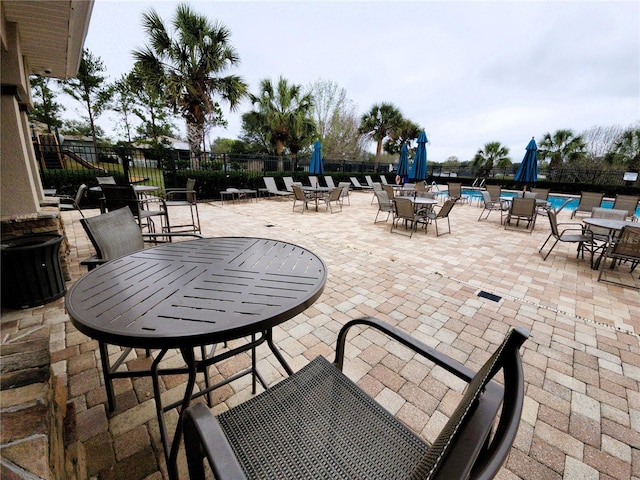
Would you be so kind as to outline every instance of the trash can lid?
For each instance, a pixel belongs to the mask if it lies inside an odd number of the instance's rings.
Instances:
[[[56,234],[30,234],[25,236],[4,238],[0,242],[0,250],[17,249],[21,249],[36,248],[51,244],[54,244],[62,240],[62,235]]]

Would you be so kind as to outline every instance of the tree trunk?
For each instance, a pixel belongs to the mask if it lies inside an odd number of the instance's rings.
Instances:
[[[195,170],[199,169],[202,154],[201,143],[203,136],[204,128],[204,124],[192,123],[187,121],[187,137],[190,148],[191,168]]]
[[[282,157],[284,150],[284,143],[282,140],[278,139],[276,142],[276,149],[278,157],[278,164],[277,168],[279,172],[284,170]]]
[[[380,160],[382,147],[382,140],[378,140],[377,142],[376,151],[375,162],[374,166],[376,173],[378,170],[378,168]]]

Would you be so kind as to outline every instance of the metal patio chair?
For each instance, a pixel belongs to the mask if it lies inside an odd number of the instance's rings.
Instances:
[[[168,213],[165,200],[154,196],[152,199],[141,199],[136,193],[133,186],[129,185],[122,185],[102,184],[101,188],[104,195],[105,206],[107,211],[111,211],[119,209],[126,206],[129,207],[132,213],[138,222],[140,228],[147,228],[149,233],[156,233],[156,228],[154,218],[160,220],[160,232],[170,232],[170,227]]]
[[[492,211],[499,211],[501,216],[500,217],[500,223],[502,226],[503,220],[503,215],[509,208],[508,202],[499,199],[493,200],[489,192],[489,191],[484,190],[480,191],[483,201],[483,209],[478,217],[478,221],[484,220],[488,219],[489,216]],[[485,213],[486,211],[486,216],[482,217]]]
[[[172,233],[142,233],[139,225],[128,207],[123,207],[97,216],[80,219],[81,224],[84,229],[96,252],[94,256],[79,262],[91,270],[109,261],[140,250],[145,249],[145,242],[169,241],[173,238],[180,237],[202,238],[199,234],[186,232]],[[111,363],[107,345],[103,342],[99,342],[99,346],[104,380],[108,403],[109,411],[114,412],[116,405],[116,401],[113,383],[113,378],[132,377],[131,372],[117,373],[120,367],[132,350],[131,348],[125,348],[115,361]],[[208,374],[206,381],[208,385]]]
[[[205,479],[204,460],[208,462],[216,479],[273,479],[284,480],[327,479],[358,479],[459,480],[468,479],[489,480],[496,475],[509,454],[518,430],[524,401],[524,376],[519,349],[528,337],[528,332],[519,327],[510,331],[500,346],[477,373],[444,354],[413,338],[399,329],[374,318],[350,320],[339,332],[334,363],[319,356],[300,370],[264,392],[215,417],[203,403],[188,407],[184,415],[185,450],[191,480]],[[396,341],[469,384],[460,401],[433,444],[427,443],[382,407],[342,373],[347,333],[354,326],[372,328]],[[502,381],[493,379],[499,372]]]
[[[511,202],[510,207],[504,222],[505,231],[508,227],[513,228],[512,222],[516,221],[514,226],[518,227],[521,221],[526,222],[525,226],[525,230],[531,234],[535,226],[537,214],[536,200],[535,197],[524,198],[514,197]]]
[[[376,191],[374,192],[378,202],[378,210],[376,216],[374,220],[374,224],[377,223],[377,218],[381,212],[386,212],[387,216],[385,220],[385,224],[387,222],[390,215],[393,211],[394,207],[393,202],[388,196],[387,191],[381,190],[383,191]]]
[[[197,180],[190,178],[187,180],[185,188],[169,188],[165,190],[166,197],[165,204],[167,208],[179,206],[188,206],[190,209],[191,219],[191,223],[179,225],[171,225],[171,231],[186,231],[201,232],[200,222],[197,202],[196,197],[195,184]]]
[[[428,222],[426,216],[416,213],[413,202],[409,198],[397,197],[394,200],[394,216],[393,218],[390,233],[400,233],[398,226],[399,221],[405,223],[405,231],[409,225],[410,229],[409,237],[412,237],[413,232],[417,230],[418,224],[422,224],[426,226]]]
[[[618,210],[627,210],[628,214],[627,217],[635,217],[635,213],[639,203],[640,203],[640,196],[634,195],[625,195],[617,194],[615,198],[614,203],[612,208]]]
[[[570,218],[574,218],[577,213],[582,213],[591,214],[593,207],[600,207],[603,199],[604,195],[603,193],[593,192],[582,192],[580,197],[579,204],[576,208],[572,213]]]
[[[87,184],[81,184],[76,193],[75,197],[67,196],[59,196],[60,201],[59,206],[60,210],[64,211],[77,210],[84,219],[84,215],[80,207],[80,203],[84,196],[87,189]]]
[[[592,269],[594,264],[594,245],[593,233],[586,228],[574,223],[557,223],[556,212],[551,208],[547,213],[550,222],[551,232],[545,241],[539,249],[539,253],[545,261],[558,242],[573,243],[577,243],[578,245],[576,258],[581,255],[584,259],[584,251],[587,246],[591,255],[590,261]],[[542,253],[544,248],[551,238],[556,239],[546,254]],[[570,226],[561,230],[559,226]]]
[[[606,260],[610,259],[613,263],[618,262],[618,270],[623,263],[629,263],[631,276],[640,262],[640,227],[630,226],[624,226],[619,236],[610,243],[601,261],[598,281],[609,283],[635,289],[640,289],[640,282],[630,284],[606,278],[611,272],[604,273],[609,270],[606,266]]]
[[[448,226],[448,231],[447,233],[451,234],[449,215],[456,201],[452,199],[447,199],[437,212],[432,210],[425,212],[425,216],[427,220],[428,224],[435,223],[436,232],[436,236],[439,236],[438,225],[438,220],[446,219]]]

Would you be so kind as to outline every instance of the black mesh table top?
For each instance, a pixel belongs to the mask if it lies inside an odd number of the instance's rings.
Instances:
[[[75,327],[88,336],[108,343],[139,348],[179,348],[219,342],[266,330],[289,319],[308,308],[322,294],[327,274],[323,261],[313,253],[297,245],[274,240],[243,237],[218,237],[166,244],[137,252],[109,262],[85,275],[71,287],[66,298],[66,309]]]

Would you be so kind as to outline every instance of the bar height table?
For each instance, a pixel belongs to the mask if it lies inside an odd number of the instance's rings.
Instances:
[[[160,362],[169,349],[179,349],[187,366],[182,372],[188,373],[187,387],[181,405],[181,413],[190,404],[197,374],[211,364],[233,355],[236,350],[205,359],[195,359],[194,348],[244,337],[252,337],[250,344],[237,348],[237,353],[251,349],[265,341],[288,374],[293,372],[273,342],[272,328],[307,309],[322,293],[326,280],[326,267],[319,257],[300,246],[276,240],[245,237],[220,237],[165,244],[133,253],[107,263],[84,276],[72,286],[67,295],[65,305],[74,326],[90,337],[103,342],[126,347],[160,350],[148,375],[153,378],[157,414],[169,474],[172,479],[177,479],[176,463],[182,428],[180,420],[170,446],[163,416],[168,407],[162,407],[159,386]],[[255,354],[252,366],[246,373],[255,373]]]

